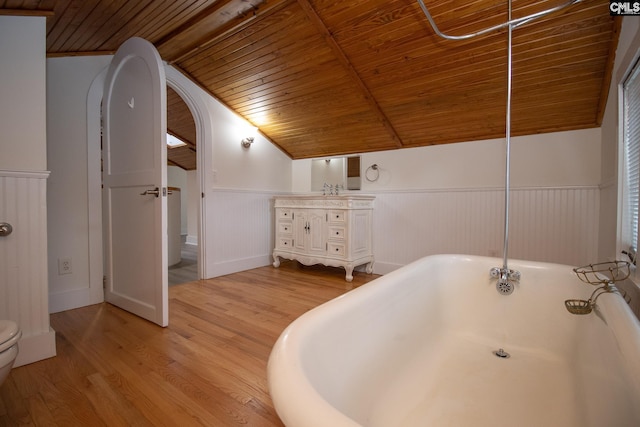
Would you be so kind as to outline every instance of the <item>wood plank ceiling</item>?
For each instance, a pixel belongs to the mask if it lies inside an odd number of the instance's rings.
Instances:
[[[506,30],[464,41],[445,41],[435,35],[415,0],[109,0],[0,0],[0,13],[37,13],[47,15],[47,51],[49,56],[111,54],[129,37],[140,36],[154,43],[164,60],[181,70],[204,89],[259,128],[261,132],[293,159],[329,156],[503,137],[505,132],[507,47]],[[610,16],[606,0],[584,0],[560,12],[513,30],[513,81],[512,132],[519,135],[596,127],[601,124],[621,20]],[[454,35],[475,31],[506,21],[507,0],[425,0],[441,30]],[[519,17],[563,3],[567,0],[513,0],[513,17]],[[177,109],[178,101],[168,107]]]

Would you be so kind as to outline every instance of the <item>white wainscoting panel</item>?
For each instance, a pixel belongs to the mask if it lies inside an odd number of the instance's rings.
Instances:
[[[426,255],[449,253],[502,257],[504,236],[504,191],[500,189],[456,189],[452,190],[385,192],[375,193],[373,238],[374,244],[374,273],[385,274]],[[598,262],[599,191],[597,187],[511,189],[509,258],[577,265]],[[230,190],[217,190],[212,193],[213,198],[207,228],[207,237],[212,243],[206,257],[208,276],[213,277],[271,264],[273,247],[273,192]]]
[[[206,253],[207,277],[214,277],[258,267],[268,265],[272,262],[271,254],[273,250],[273,199],[274,193],[269,192],[234,190],[214,190],[209,197],[213,198],[209,205],[208,211],[206,238],[210,240],[208,247],[212,249]]]
[[[452,253],[502,257],[504,237],[504,189],[458,189],[452,190],[389,192],[377,192],[374,211],[374,272],[384,274],[426,255]],[[597,262],[598,245],[599,191],[598,187],[577,187],[573,188],[554,188],[512,189],[510,207],[509,258],[577,265]]]
[[[15,366],[31,363],[55,355],[55,334],[49,327],[48,293],[46,193],[46,182],[49,172],[28,172],[0,171],[0,221],[10,223],[14,229],[11,235],[0,238],[0,319],[8,319],[17,322],[23,334],[19,346],[19,353]]]

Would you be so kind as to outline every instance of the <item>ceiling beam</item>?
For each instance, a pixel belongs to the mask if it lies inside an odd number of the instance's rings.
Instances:
[[[192,49],[202,39],[233,17],[235,17],[235,13],[231,14],[230,6],[235,6],[235,0],[219,0],[192,18],[157,42],[156,46],[162,57],[166,60],[172,61],[175,57],[179,56],[181,51]]]
[[[219,0],[196,16],[157,42],[156,46],[162,58],[171,64],[186,59],[202,49],[212,44],[214,40],[233,31],[242,25],[252,20],[279,5],[286,2],[286,0]]]
[[[115,55],[116,51],[114,50],[105,50],[101,51],[78,51],[72,52],[74,51],[68,52],[47,52],[46,56],[49,58],[64,57],[88,56],[112,55]]]
[[[38,16],[51,17],[55,15],[54,10],[48,10],[26,9],[6,9],[0,8],[0,15],[11,16]]]
[[[298,0],[298,3],[304,11],[310,20],[323,37],[353,81],[354,81],[365,99],[369,104],[375,114],[386,129],[398,148],[402,148],[403,144],[401,139],[373,96],[347,57],[314,9],[310,4],[308,0]]]

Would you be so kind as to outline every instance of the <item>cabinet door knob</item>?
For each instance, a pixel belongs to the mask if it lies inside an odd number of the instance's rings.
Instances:
[[[5,222],[1,222],[3,223],[0,223],[0,236],[7,236],[11,234],[13,229],[12,228],[11,224]]]

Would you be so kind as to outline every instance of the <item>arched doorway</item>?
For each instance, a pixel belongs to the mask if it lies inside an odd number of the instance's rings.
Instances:
[[[78,296],[75,307],[97,303],[103,301],[103,256],[101,176],[101,106],[106,68],[95,77],[90,87],[87,98],[87,132],[88,194],[89,216],[92,220],[88,235],[89,269],[89,284],[85,292],[86,296]],[[200,195],[196,216],[197,250],[197,279],[208,278],[205,263],[207,248],[206,202],[204,203],[206,172],[211,149],[209,146],[212,140],[211,120],[208,114],[206,106],[200,98],[190,92],[192,83],[184,76],[168,65],[166,71],[167,85],[178,94],[191,113],[195,125],[196,169],[196,195]]]
[[[199,279],[198,270],[198,256],[197,214],[199,207],[199,188],[197,184],[197,161],[196,128],[193,116],[187,105],[177,92],[168,85],[167,90],[167,132],[174,144],[168,142],[167,153],[167,175],[169,192],[168,199],[168,285],[171,286],[193,281]]]

